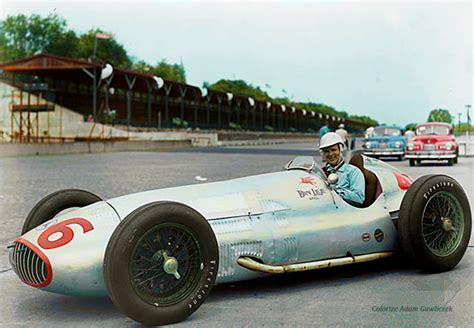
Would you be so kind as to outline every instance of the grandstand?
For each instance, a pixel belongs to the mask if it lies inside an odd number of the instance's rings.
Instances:
[[[138,128],[156,131],[167,131],[171,129],[189,128],[204,130],[234,130],[288,132],[310,132],[318,130],[324,120],[334,127],[343,122],[349,130],[360,131],[366,128],[365,124],[326,114],[308,111],[303,108],[289,107],[274,103],[257,101],[249,97],[216,91],[185,84],[165,80],[160,77],[113,67],[107,64],[43,54],[39,54],[28,58],[0,64],[0,129],[4,139],[21,142],[62,141],[72,138],[104,138],[108,135],[118,138],[129,138],[130,129]]]

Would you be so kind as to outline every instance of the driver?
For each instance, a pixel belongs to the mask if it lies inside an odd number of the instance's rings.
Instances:
[[[358,206],[362,205],[365,198],[365,180],[361,171],[356,167],[350,164],[345,163],[342,156],[342,152],[344,145],[342,138],[336,132],[329,132],[320,139],[320,144],[319,149],[322,155],[323,159],[327,164],[323,168],[323,170],[327,176],[332,173],[336,173],[338,176],[338,181],[333,188],[345,201],[353,205]]]

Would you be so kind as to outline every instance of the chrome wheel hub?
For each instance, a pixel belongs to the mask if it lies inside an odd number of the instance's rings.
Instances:
[[[172,257],[169,257],[166,252],[163,252],[164,263],[163,264],[163,270],[167,273],[173,275],[176,279],[180,279],[181,277],[178,271],[178,266],[179,264],[176,258]]]
[[[453,221],[448,218],[442,218],[442,229],[447,232],[454,230],[453,223],[451,222]]]

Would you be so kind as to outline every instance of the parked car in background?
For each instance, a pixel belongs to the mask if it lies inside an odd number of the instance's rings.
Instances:
[[[397,126],[376,126],[370,135],[365,141],[363,147],[363,155],[369,156],[377,158],[383,156],[391,156],[396,157],[400,160],[402,160],[404,156],[405,152],[405,139],[401,132],[401,128]]]
[[[408,158],[411,166],[421,162],[423,160],[447,160],[449,166],[458,162],[458,145],[453,134],[451,125],[447,123],[437,122],[428,122],[430,123],[417,124],[415,131],[416,137],[406,145],[406,158]]]

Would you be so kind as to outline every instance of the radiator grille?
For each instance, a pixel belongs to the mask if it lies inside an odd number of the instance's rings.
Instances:
[[[10,248],[9,257],[10,262],[14,271],[23,282],[34,287],[43,287],[49,284],[51,277],[51,268],[49,264],[44,261],[42,257],[29,247],[22,242],[15,241],[14,246]]]

